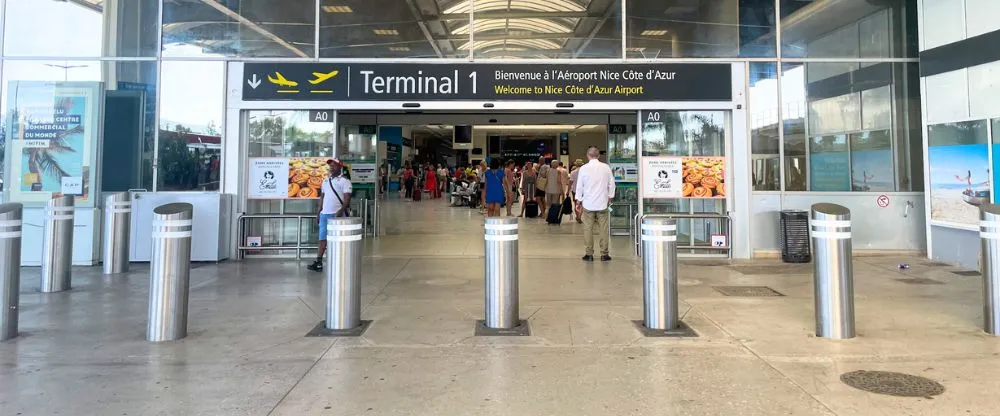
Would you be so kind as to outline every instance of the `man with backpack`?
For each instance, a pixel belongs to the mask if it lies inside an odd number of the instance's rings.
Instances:
[[[352,192],[352,185],[349,179],[342,175],[343,163],[336,159],[328,159],[327,163],[329,170],[329,176],[322,184],[320,192],[319,223],[319,240],[316,260],[306,268],[317,272],[323,270],[323,261],[327,248],[327,224],[330,218],[350,217],[350,204]]]

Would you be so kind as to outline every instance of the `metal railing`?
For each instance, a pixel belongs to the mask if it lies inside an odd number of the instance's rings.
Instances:
[[[726,214],[720,214],[713,212],[703,212],[699,213],[677,213],[649,214],[661,217],[672,218],[677,220],[678,228],[678,243],[675,248],[678,250],[696,250],[717,251],[725,253],[727,256],[731,256],[731,223],[732,219]],[[691,228],[693,234],[694,227],[693,220],[700,220],[698,219],[711,220],[717,220],[722,221],[721,230],[726,238],[726,244],[723,246],[713,246],[710,240],[707,245],[694,244],[694,236],[690,235],[688,239],[688,244],[684,245],[680,244],[681,237],[680,226],[683,220],[691,220]],[[636,256],[641,256],[641,246],[640,233],[637,232],[632,235],[634,252]],[[633,218],[633,230],[640,230],[642,221],[647,215],[638,212]]]
[[[315,241],[303,241],[303,221],[307,220],[314,225],[318,220],[317,215],[311,214],[242,214],[238,220],[238,233],[239,243],[237,247],[237,259],[242,259],[246,257],[247,252],[256,251],[295,251],[295,259],[301,259],[303,250],[317,250],[318,246]],[[250,236],[252,221],[276,221],[294,220],[296,224],[296,236],[294,245],[281,244],[277,245],[269,245],[251,246],[246,243]],[[370,236],[374,237],[378,235],[379,226],[378,205],[374,200],[362,199],[351,209],[360,205],[360,209],[355,209],[354,214],[362,219],[364,237]]]

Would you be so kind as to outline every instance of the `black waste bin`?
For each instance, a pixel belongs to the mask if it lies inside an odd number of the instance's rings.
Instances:
[[[811,261],[811,244],[809,232],[809,215],[807,211],[795,210],[784,210],[780,212],[780,232],[782,261],[789,263],[807,263]]]

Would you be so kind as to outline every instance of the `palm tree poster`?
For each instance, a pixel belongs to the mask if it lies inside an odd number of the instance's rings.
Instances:
[[[89,205],[92,179],[91,167],[94,161],[98,117],[99,113],[98,100],[101,90],[99,83],[64,83],[12,81],[10,87],[13,93],[8,114],[10,118],[8,136],[12,138],[8,160],[8,176],[14,181],[9,188],[10,201],[29,203],[43,203],[51,198],[66,195],[75,195],[77,205]]]

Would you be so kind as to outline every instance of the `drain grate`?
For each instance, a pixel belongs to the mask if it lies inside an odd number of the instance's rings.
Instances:
[[[761,265],[735,265],[729,266],[730,269],[744,275],[769,275],[808,274],[812,274],[814,267],[810,264],[765,264]]]
[[[913,278],[895,279],[896,281],[907,284],[916,285],[939,285],[945,283],[933,279],[925,278]]]
[[[930,397],[944,393],[946,387],[935,381],[922,377],[897,372],[871,371],[860,370],[842,374],[840,378],[842,382],[857,389],[873,393],[902,397]]]
[[[725,296],[738,297],[775,297],[784,296],[784,295],[767,286],[713,286],[713,289]]]
[[[964,270],[960,271],[954,271],[951,273],[961,276],[973,277],[974,276],[979,276],[982,274],[978,271],[970,270]]]

